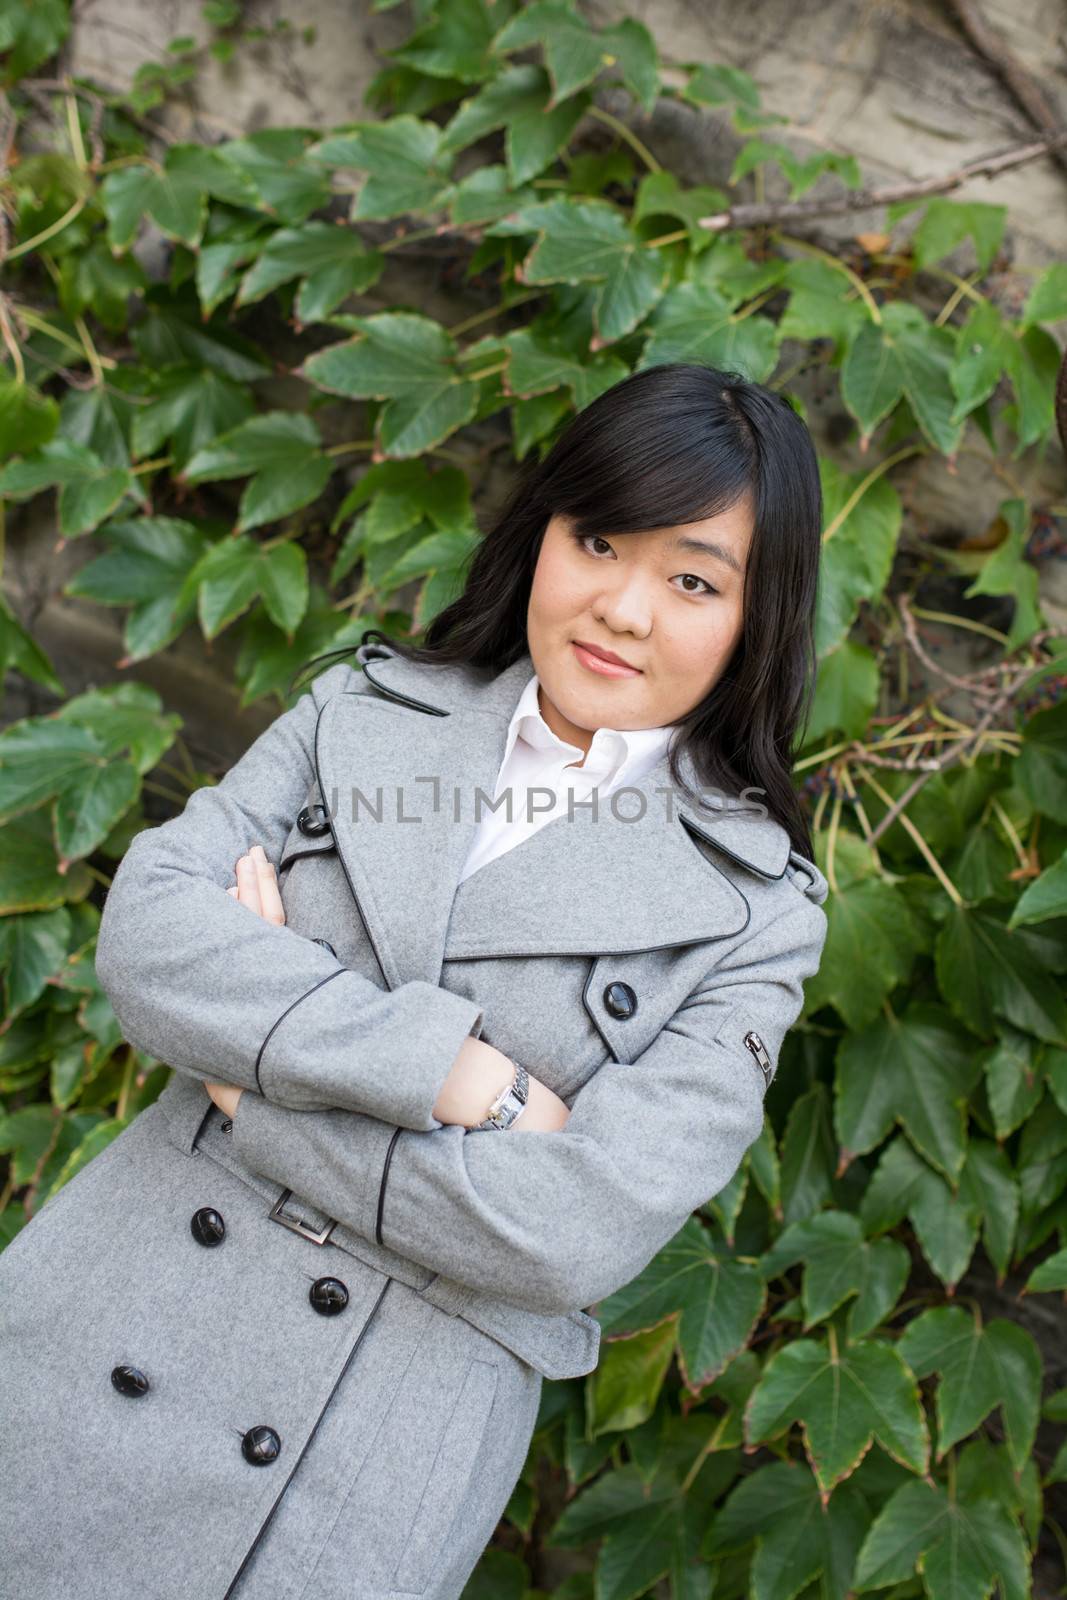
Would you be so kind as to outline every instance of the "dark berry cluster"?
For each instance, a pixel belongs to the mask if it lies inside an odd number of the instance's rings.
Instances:
[[[1049,674],[1027,694],[1016,701],[1017,710],[1026,720],[1038,711],[1047,709],[1062,700],[1067,682],[1067,673]]]
[[[1058,519],[1046,511],[1036,511],[1033,516],[1031,530],[1026,543],[1025,554],[1033,563],[1063,555],[1065,550],[1064,530]]]
[[[801,793],[811,801],[817,801],[824,792],[828,791],[835,800],[840,793],[846,800],[850,797],[844,787],[829,767],[814,770],[802,779],[800,787]]]

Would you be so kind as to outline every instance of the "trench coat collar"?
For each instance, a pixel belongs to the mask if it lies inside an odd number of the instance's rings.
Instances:
[[[320,716],[315,743],[317,786],[348,881],[389,987],[420,979],[438,985],[444,959],[636,952],[702,942],[742,932],[750,917],[745,881],[783,878],[790,850],[787,831],[759,810],[713,794],[688,796],[670,782],[668,751],[642,780],[592,809],[576,804],[572,820],[564,812],[527,839],[458,882],[476,831],[475,800],[478,790],[491,801],[513,711],[534,668],[528,651],[494,676],[471,667],[411,662],[379,645],[363,643],[355,654],[375,692],[347,691],[329,698]],[[682,757],[681,770],[688,784],[698,787],[689,758]]]

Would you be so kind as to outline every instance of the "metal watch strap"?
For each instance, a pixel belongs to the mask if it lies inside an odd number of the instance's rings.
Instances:
[[[474,1126],[478,1129],[492,1129],[505,1130],[511,1126],[525,1108],[529,1092],[529,1075],[526,1068],[514,1061],[514,1080],[494,1100],[485,1119]]]

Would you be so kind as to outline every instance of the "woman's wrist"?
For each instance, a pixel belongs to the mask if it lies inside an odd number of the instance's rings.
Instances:
[[[514,1064],[505,1054],[484,1041],[470,1037],[465,1039],[433,1107],[433,1115],[441,1122],[473,1126],[485,1117],[493,1100],[513,1080]]]

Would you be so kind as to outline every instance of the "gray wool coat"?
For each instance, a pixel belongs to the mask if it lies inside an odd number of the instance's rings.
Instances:
[[[478,816],[492,798],[510,717],[533,666],[527,653],[494,678],[466,667],[412,664],[377,643],[363,644],[357,666],[336,663],[260,736],[218,785],[194,791],[180,816],[135,836],[114,878],[98,930],[97,972],[129,1042],[175,1069],[162,1095],[43,1207],[0,1257],[0,1600],[152,1596],[165,1600],[329,1600],[333,1596],[458,1596],[518,1480],[536,1417],[541,1380],[590,1373],[599,1358],[595,1303],[632,1280],[698,1207],[726,1185],[762,1128],[765,1094],[825,943],[827,880],[759,807],[673,789],[664,759],[637,785],[563,815],[459,884]],[[525,1064],[572,1108],[563,1130],[525,1135],[439,1124],[431,1109],[464,1038],[473,1033]],[[227,895],[236,860],[258,840],[277,867],[287,923],[273,926]],[[203,1088],[205,1078],[244,1087],[235,1118],[223,1118]]]

